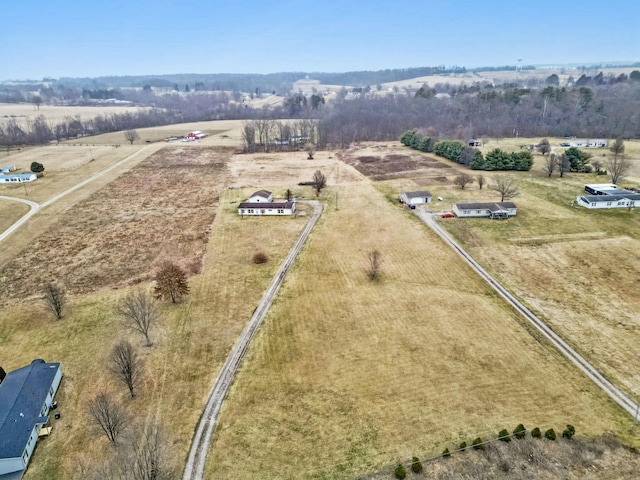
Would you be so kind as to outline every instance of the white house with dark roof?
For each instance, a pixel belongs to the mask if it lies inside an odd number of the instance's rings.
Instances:
[[[254,216],[265,215],[292,215],[296,210],[296,202],[295,201],[273,202],[244,202],[239,204],[238,209],[238,213],[241,215],[250,215]]]
[[[273,202],[273,196],[271,192],[264,190],[255,191],[247,201],[247,203],[269,203]]]
[[[60,363],[46,363],[40,359],[36,359],[29,365],[13,371],[7,374],[0,384],[0,480],[19,480],[26,469],[36,444],[41,428],[48,423],[48,414],[55,395],[61,382],[62,374]]]
[[[636,206],[640,206],[640,194],[624,190],[614,190],[611,194],[578,196],[577,199],[577,204],[589,209],[601,209],[624,208],[635,208]]]
[[[512,202],[461,202],[453,205],[453,212],[456,216],[461,218],[478,217],[486,217],[494,219],[504,219],[517,215],[517,206]]]
[[[411,192],[403,192],[399,195],[398,200],[411,208],[415,208],[416,205],[432,203],[432,194],[427,191],[413,191]]]

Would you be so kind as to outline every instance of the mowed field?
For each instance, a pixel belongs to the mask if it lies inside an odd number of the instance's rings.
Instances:
[[[128,106],[57,106],[41,104],[39,109],[32,104],[26,103],[0,103],[0,124],[4,124],[8,122],[13,118],[20,124],[25,124],[28,119],[33,119],[40,115],[45,116],[49,122],[56,123],[62,122],[64,118],[69,116],[74,117],[78,115],[84,120],[100,115],[118,114],[137,111],[140,107]]]
[[[532,335],[522,321],[411,213],[397,208],[366,180],[341,189],[340,206],[336,211],[331,190],[323,196],[330,203],[266,320],[227,398],[209,455],[206,478],[233,478],[240,470],[246,478],[282,479],[305,478],[350,478],[417,455],[423,458],[479,436],[492,437],[503,427],[512,429],[519,423],[558,428],[572,422],[581,433],[589,435],[610,430],[624,434],[630,423],[596,388],[544,342]],[[370,283],[365,273],[368,253],[376,248],[383,256],[382,278]]]

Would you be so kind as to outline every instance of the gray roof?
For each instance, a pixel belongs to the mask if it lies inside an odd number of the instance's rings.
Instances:
[[[495,211],[504,209],[508,209],[517,208],[514,202],[473,202],[465,201],[456,204],[457,208],[476,209],[487,209],[491,211]]]
[[[415,191],[411,192],[403,192],[406,197],[409,198],[415,198],[430,197],[433,195],[428,191]]]
[[[616,194],[596,195],[580,196],[585,200],[590,203],[611,202],[615,202],[625,200],[631,200],[640,201],[640,194],[632,192],[629,194]],[[619,190],[615,191],[619,193]]]
[[[255,192],[251,195],[251,197],[256,196],[260,196],[266,198],[268,198],[273,193],[265,190],[260,190]]]
[[[296,202],[280,202],[262,203],[244,202],[240,203],[238,208],[259,209],[287,209],[291,208]]]
[[[7,375],[0,385],[0,458],[16,458],[22,455],[31,432],[36,424],[45,424],[49,417],[40,417],[40,411],[47,397],[49,390],[60,367],[60,363],[46,363],[42,360],[34,360],[31,364],[9,373]]]

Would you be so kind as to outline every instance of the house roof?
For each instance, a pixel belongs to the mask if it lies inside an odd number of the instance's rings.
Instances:
[[[8,373],[0,385],[0,458],[15,458],[21,456],[36,423],[46,423],[49,417],[40,417],[40,412],[49,390],[60,367],[60,363],[46,363],[42,360],[34,360],[31,364]]]
[[[616,194],[596,195],[580,196],[584,199],[589,203],[594,203],[615,202],[619,201],[628,200],[640,201],[640,194],[632,192],[629,192],[629,194]]]
[[[251,197],[258,196],[262,197],[267,198],[272,195],[272,192],[271,192],[264,190],[260,190],[255,192],[251,195]]]
[[[431,197],[432,195],[430,192],[426,191],[414,191],[412,192],[403,192],[404,195],[408,198],[414,198]]]
[[[290,209],[296,202],[280,202],[262,203],[244,202],[240,203],[238,208],[263,209]]]
[[[456,204],[457,208],[476,209],[486,209],[492,211],[498,211],[500,210],[517,208],[514,202],[461,202]]]

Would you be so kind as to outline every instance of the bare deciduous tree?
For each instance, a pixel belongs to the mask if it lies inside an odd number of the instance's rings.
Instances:
[[[546,137],[539,142],[538,147],[537,147],[539,152],[544,156],[551,152],[551,146],[549,141]]]
[[[155,301],[151,295],[145,291],[139,290],[130,293],[120,301],[116,309],[117,314],[121,317],[125,326],[144,335],[147,347],[152,345],[149,335],[149,330],[156,322],[158,318],[158,312]]]
[[[367,271],[367,275],[370,280],[374,281],[378,279],[381,273],[382,261],[382,255],[378,250],[374,250],[368,253],[367,261],[368,259]]]
[[[548,157],[545,158],[545,170],[547,173],[550,178],[558,166],[559,162],[558,156],[554,153],[551,153]]]
[[[571,162],[569,158],[564,154],[562,154],[558,162],[558,168],[560,175],[561,179],[563,177],[565,172],[567,172],[571,170]]]
[[[607,166],[612,183],[616,184],[624,178],[628,173],[632,163],[624,157],[625,146],[622,138],[617,138],[609,149],[614,155],[614,157],[607,160]]]
[[[503,175],[499,175],[494,177],[490,186],[490,189],[500,193],[501,197],[501,202],[507,199],[513,198],[519,194],[515,181],[511,178],[507,176]]]
[[[172,303],[177,303],[178,299],[188,294],[189,290],[186,273],[178,266],[166,260],[162,265],[156,276],[156,284],[154,290],[156,298],[170,298]]]
[[[454,184],[460,186],[462,190],[463,189],[467,186],[465,185],[472,183],[474,180],[472,176],[466,173],[461,173],[454,178],[453,182]]]
[[[476,180],[479,186],[479,188],[481,191],[485,183],[485,179],[484,175],[480,174],[476,176]]]
[[[43,298],[46,306],[54,315],[57,320],[61,320],[66,303],[66,294],[63,286],[55,283],[48,283],[45,287]]]
[[[139,381],[142,371],[142,363],[130,342],[125,340],[117,344],[113,349],[110,356],[110,369],[112,373],[126,385],[132,398],[135,397],[135,390]]]
[[[170,480],[175,477],[168,465],[167,459],[169,451],[166,441],[157,423],[153,422],[146,426],[141,435],[133,441],[128,459],[129,460],[124,462],[128,477],[133,480]]]
[[[321,170],[318,170],[314,173],[313,178],[313,186],[316,192],[316,196],[319,196],[321,190],[325,188],[326,186],[326,176],[319,171]]]
[[[92,423],[98,426],[111,443],[116,444],[120,434],[127,424],[127,417],[123,409],[113,400],[109,394],[103,392],[99,394],[88,403],[88,409]]]
[[[124,131],[124,136],[126,140],[127,141],[132,145],[136,139],[137,140],[139,137],[139,135],[137,131],[133,129],[129,129],[129,130]]]
[[[315,145],[309,142],[305,144],[304,149],[307,153],[308,154],[308,158],[306,158],[312,161],[315,153]]]

